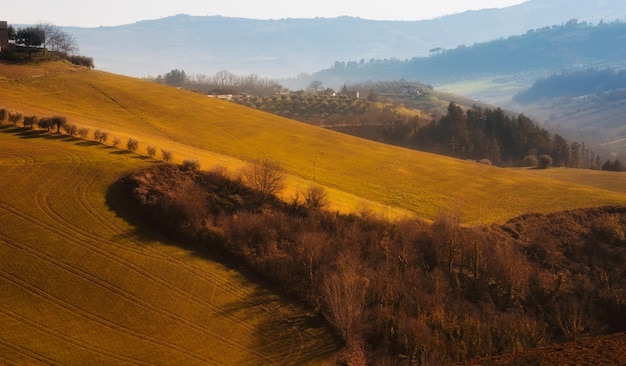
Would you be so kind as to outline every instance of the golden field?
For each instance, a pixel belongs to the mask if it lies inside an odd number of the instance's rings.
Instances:
[[[266,158],[280,162],[288,175],[288,186],[283,195],[287,201],[313,183],[327,188],[334,209],[346,212],[368,211],[392,219],[416,216],[433,220],[440,212],[457,212],[466,224],[498,223],[527,212],[550,212],[582,207],[626,204],[626,174],[557,169],[542,171],[502,169],[367,141],[267,114],[198,94],[139,80],[55,62],[24,66],[0,64],[0,107],[18,110],[27,115],[63,115],[79,126],[108,131],[109,142],[102,144],[63,135],[2,125],[0,131],[0,364],[161,364],[259,365],[264,364],[323,364],[332,358],[339,345],[329,331],[305,309],[299,308],[230,268],[183,249],[118,217],[105,203],[107,186],[128,170],[157,162],[145,156],[147,144],[173,152],[175,162],[198,158],[203,169],[219,164],[234,173],[250,161]],[[140,140],[138,155],[122,150],[128,137]],[[120,149],[109,146],[114,135],[121,139]]]
[[[140,141],[139,153],[149,144],[172,151],[176,161],[197,158],[205,169],[219,164],[235,171],[249,161],[264,158],[280,161],[289,176],[289,186],[283,195],[288,199],[311,184],[318,184],[328,188],[336,210],[345,211],[373,211],[390,218],[398,218],[415,215],[429,219],[444,211],[457,211],[464,222],[469,224],[501,222],[529,211],[549,212],[580,207],[626,203],[626,193],[528,174],[524,171],[505,170],[473,163],[367,141],[285,119],[187,91],[111,74],[72,66],[64,63],[4,67],[0,72],[0,106],[36,115],[60,114],[67,116],[69,121],[80,126],[103,129],[125,141],[129,136]]]
[[[338,346],[327,329],[307,312],[259,286],[235,270],[182,249],[128,224],[105,205],[105,192],[108,185],[125,171],[151,163],[96,144],[86,144],[81,140],[29,134],[4,126],[0,131],[0,291],[0,363],[36,365],[132,364],[143,365],[201,365],[320,364],[330,357]]]

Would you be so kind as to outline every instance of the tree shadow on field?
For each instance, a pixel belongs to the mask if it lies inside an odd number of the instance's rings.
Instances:
[[[118,150],[110,152],[110,154],[119,155],[127,155],[131,154],[131,152],[127,150]]]
[[[99,143],[95,141],[87,141],[81,140],[81,141],[76,143],[76,145],[81,146],[95,146],[99,145]]]
[[[109,186],[106,195],[106,203],[118,217],[123,219],[131,225],[131,229],[111,239],[118,241],[133,241],[138,245],[148,246],[157,243],[180,248],[191,255],[207,261],[216,262],[233,271],[237,272],[242,281],[250,283],[239,295],[235,289],[231,301],[215,305],[219,308],[215,314],[234,320],[236,324],[240,323],[245,327],[253,327],[251,337],[247,339],[245,346],[256,351],[249,354],[249,364],[267,363],[270,359],[271,363],[292,365],[305,364],[324,364],[343,347],[340,339],[322,317],[306,306],[287,295],[281,294],[279,290],[267,283],[232,259],[224,258],[221,255],[198,249],[196,245],[187,243],[183,240],[173,239],[145,222],[129,203],[130,201],[123,192],[121,179]],[[231,339],[237,343],[242,340]],[[262,359],[259,354],[268,357]],[[225,292],[233,290],[224,289]]]
[[[279,298],[272,292],[259,286],[254,286],[255,291],[240,300],[222,305],[220,315],[241,320],[247,323],[255,325],[254,337],[249,347],[276,360],[280,364],[317,364],[329,359],[341,349],[341,342],[322,318],[306,308]],[[249,360],[256,363],[260,360]]]

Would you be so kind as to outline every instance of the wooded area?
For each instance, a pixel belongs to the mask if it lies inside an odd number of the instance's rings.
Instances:
[[[614,207],[569,211],[547,215],[528,214],[501,225],[470,227],[461,226],[455,213],[443,213],[432,223],[416,220],[389,222],[367,215],[343,215],[309,206],[296,196],[290,204],[247,187],[240,180],[228,178],[223,168],[206,172],[169,165],[157,165],[126,175],[114,185],[108,195],[109,204],[135,221],[149,224],[152,228],[202,254],[225,261],[308,304],[332,324],[345,343],[344,362],[351,364],[428,364],[433,362],[458,361],[530,348],[583,336],[626,330],[626,292],[626,209]]]

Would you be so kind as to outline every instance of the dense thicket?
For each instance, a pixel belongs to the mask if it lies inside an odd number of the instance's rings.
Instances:
[[[306,207],[297,201],[286,203],[252,190],[226,177],[221,170],[205,172],[169,165],[157,165],[128,174],[112,186],[107,199],[118,210],[150,225],[160,232],[201,252],[211,254],[238,264],[282,290],[309,304],[329,321],[346,342],[345,359],[353,364],[430,364],[513,351],[582,336],[626,329],[626,224],[626,208],[609,207],[558,213],[549,215],[531,214],[517,218],[501,226],[481,227],[463,227],[455,215],[442,215],[431,224],[418,220],[391,223],[365,215],[344,215]]]
[[[511,166],[525,165],[525,157],[530,156],[540,157],[544,155],[551,157],[555,166],[574,167],[591,167],[597,165],[597,157],[577,142],[569,143],[561,136],[557,134],[551,134],[546,130],[538,126],[531,120],[523,115],[512,116],[507,114],[499,108],[493,109],[484,109],[476,106],[465,111],[452,102],[448,109],[448,114],[440,119],[417,131],[414,138],[415,145],[420,149],[465,159],[479,160],[484,158],[489,159],[494,165]]]
[[[618,71],[610,68],[599,70],[596,67],[581,71],[570,71],[538,80],[529,88],[517,94],[513,99],[519,103],[534,103],[543,100],[564,97],[576,97],[595,94],[615,90],[619,91],[626,88],[626,70]]]

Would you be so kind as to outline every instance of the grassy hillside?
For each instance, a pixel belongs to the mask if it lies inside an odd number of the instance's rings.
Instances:
[[[549,212],[580,207],[626,203],[626,194],[537,177],[526,174],[375,143],[314,127],[186,91],[101,72],[56,63],[31,66],[4,66],[0,70],[0,99],[5,107],[22,110],[26,114],[62,114],[77,125],[103,129],[124,140],[132,136],[140,141],[139,151],[144,151],[147,144],[173,151],[175,160],[179,162],[186,158],[198,158],[205,168],[218,163],[234,170],[253,159],[267,158],[279,161],[289,173],[289,188],[285,193],[286,198],[314,183],[328,187],[335,208],[343,211],[368,209],[394,217],[416,214],[431,219],[442,211],[458,211],[463,221],[470,223],[500,222],[529,211]]]
[[[0,363],[38,365],[130,364],[145,365],[197,365],[320,364],[331,356],[336,346],[331,334],[305,312],[266,290],[253,284],[238,272],[173,245],[131,226],[108,209],[105,203],[106,187],[121,174],[129,169],[149,165],[151,161],[108,147],[72,138],[38,133],[3,126],[0,130],[0,299]]]

